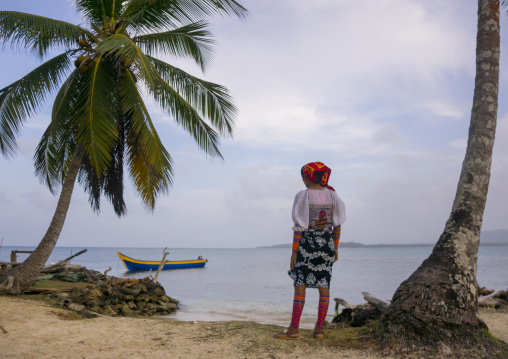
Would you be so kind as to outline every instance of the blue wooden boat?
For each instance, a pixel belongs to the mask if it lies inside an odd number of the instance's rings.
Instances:
[[[149,261],[139,260],[133,259],[118,252],[117,253],[128,271],[147,271],[151,270],[156,271],[159,267],[161,261]],[[175,269],[200,268],[205,266],[207,260],[200,257],[195,260],[171,261],[166,261],[162,270]]]

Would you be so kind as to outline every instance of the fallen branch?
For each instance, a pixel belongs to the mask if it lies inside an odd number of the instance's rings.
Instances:
[[[157,283],[160,272],[164,266],[166,258],[169,253],[170,252],[166,252],[167,247],[165,247],[163,251],[163,257],[160,264],[158,268],[155,276],[153,280],[153,282]]]
[[[0,289],[4,290],[8,292],[12,288],[14,281],[14,276],[10,275],[11,276],[8,276],[6,280],[2,283],[0,283]]]
[[[367,292],[362,292],[364,298],[367,302],[375,307],[380,310],[381,313],[385,314],[387,311],[390,304],[389,302],[382,300],[374,296]]]
[[[73,258],[78,256],[88,251],[86,250],[88,249],[84,249],[59,262],[56,264],[64,262],[68,262]]]
[[[339,314],[338,309],[339,311],[339,305],[341,305],[346,308],[352,308],[355,306],[353,305],[341,298],[334,298],[335,303],[336,301],[335,308],[335,312],[337,316]]]
[[[68,263],[71,259],[84,253],[87,252],[87,249],[84,249],[80,251],[63,260],[60,261],[55,264],[41,269],[40,273],[52,273],[61,271]]]
[[[109,267],[106,271],[105,269],[104,276],[106,281],[109,287],[110,283],[110,280],[107,275],[108,272],[111,271],[111,270],[112,269],[110,265]]]

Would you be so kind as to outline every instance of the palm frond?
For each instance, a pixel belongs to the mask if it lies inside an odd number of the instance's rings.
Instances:
[[[113,56],[118,61],[126,58],[133,62],[146,83],[151,87],[155,87],[155,82],[158,74],[152,63],[139,47],[128,37],[122,34],[117,34],[108,37],[97,46],[96,51],[107,56]]]
[[[203,120],[197,111],[173,88],[161,77],[156,78],[156,87],[147,86],[149,91],[161,108],[169,116],[187,132],[188,132],[202,150],[210,156],[215,157],[223,158],[219,150],[219,136],[217,132]]]
[[[124,199],[124,178],[123,174],[125,137],[124,132],[125,114],[123,114],[121,107],[121,101],[115,95],[115,106],[117,109],[117,122],[118,138],[111,152],[111,161],[107,168],[103,169],[99,175],[97,170],[91,162],[89,156],[84,156],[79,173],[78,180],[84,189],[89,195],[89,202],[92,208],[96,213],[100,213],[100,200],[103,194],[109,199],[113,206],[114,211],[119,217],[127,213],[126,205]],[[115,90],[116,95],[118,95],[118,91]]]
[[[123,6],[124,0],[76,0],[76,6],[77,10],[81,13],[92,23],[101,23],[104,21],[105,17],[109,20],[113,19],[117,20],[120,19]]]
[[[106,61],[102,61],[102,56],[99,56],[90,66],[89,70],[84,73],[84,83],[76,102],[76,141],[87,149],[87,155],[90,157],[90,161],[96,170],[99,176],[108,167],[111,160],[111,152],[118,138],[118,134],[115,123],[116,123],[114,101],[112,97],[113,90],[116,85],[116,72]]]
[[[70,57],[68,51],[51,59],[41,65],[19,80],[0,90],[0,152],[6,155],[13,155],[16,148],[16,138],[23,124],[27,118],[37,113],[51,91],[56,89],[62,78],[69,69],[70,65]]]
[[[159,53],[165,55],[172,55],[176,57],[186,57],[194,59],[199,66],[204,70],[212,55],[213,51],[212,45],[214,42],[211,38],[211,33],[207,30],[208,23],[201,21],[180,27],[174,30],[160,33],[149,34],[135,37],[133,40],[144,53],[150,56]]]
[[[59,189],[71,160],[75,148],[75,144],[73,138],[65,128],[60,128],[56,131],[51,123],[43,134],[39,143],[36,148],[33,160],[36,171],[36,175],[41,183],[46,184],[52,194],[56,194]]]
[[[236,1],[232,0],[135,0],[131,0],[128,4],[123,14],[126,26],[130,26],[137,31],[154,31],[178,27],[179,25],[206,19],[213,15],[218,14],[233,16],[244,18],[247,16],[247,10]]]
[[[72,47],[77,45],[79,38],[86,35],[93,38],[93,34],[82,28],[67,22],[31,14],[19,12],[7,11],[0,11],[0,39],[5,43],[11,43],[12,45],[27,49],[43,57],[50,48],[61,46]]]
[[[165,193],[172,183],[172,161],[170,156],[164,147],[160,139],[154,126],[131,73],[126,71],[120,78],[120,86],[122,97],[122,102],[127,116],[127,120],[125,124],[125,131],[127,151],[127,159],[130,172],[137,190],[140,195],[142,201],[149,209],[153,209],[159,195]]]
[[[67,166],[71,161],[75,147],[73,143],[75,138],[72,125],[75,114],[74,106],[80,90],[82,82],[82,76],[77,68],[71,74],[63,84],[57,95],[53,106],[52,119],[44,133],[35,151],[34,160],[35,173],[41,183],[47,185],[51,192],[55,194],[62,182],[66,172]]]
[[[190,75],[184,71],[179,69],[153,57],[148,57],[153,64],[162,78],[184,98],[193,108],[198,110],[200,115],[208,119],[213,126],[223,135],[227,134],[231,135],[233,130],[234,124],[238,111],[234,103],[233,98],[225,87],[217,84],[205,81]]]

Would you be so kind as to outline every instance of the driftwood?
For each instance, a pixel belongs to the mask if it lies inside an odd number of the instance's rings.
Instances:
[[[105,269],[104,276],[108,285],[110,284],[110,280],[107,275],[108,272],[111,271],[112,268],[111,267],[110,265],[109,267],[106,271]]]
[[[161,271],[164,266],[166,259],[166,258],[169,253],[170,252],[166,252],[167,247],[165,247],[163,251],[163,257],[160,264],[158,268],[155,276],[153,280],[153,282],[157,283],[158,279],[158,277]]]
[[[382,300],[374,296],[367,292],[362,292],[364,298],[367,302],[375,307],[380,310],[381,313],[385,314],[387,311],[390,304],[389,302]]]
[[[341,305],[346,308],[352,308],[355,306],[353,305],[341,298],[334,298],[335,303],[336,301],[335,308],[335,314],[338,315],[339,313],[339,306]]]
[[[87,282],[92,283],[93,283],[97,280],[95,276],[87,269],[83,267],[82,270],[82,272],[85,276],[87,280]]]
[[[6,280],[2,283],[0,283],[0,289],[9,292],[13,286],[14,280],[14,276],[10,275],[12,276],[8,276]]]
[[[84,249],[67,258],[58,262],[55,264],[41,269],[40,273],[52,273],[59,272],[65,268],[68,264],[68,263],[71,259],[84,253],[88,250]]]

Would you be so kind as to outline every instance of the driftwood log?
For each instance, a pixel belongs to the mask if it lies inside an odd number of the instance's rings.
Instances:
[[[88,249],[84,249],[80,251],[71,256],[52,265],[41,269],[40,273],[53,273],[60,272],[64,267],[68,265],[68,261],[69,261],[73,258],[78,256],[88,251],[86,250]]]
[[[166,252],[167,247],[165,247],[163,251],[163,257],[159,266],[156,273],[155,277],[153,278],[153,282],[157,283],[158,282],[158,278],[161,271],[164,266],[166,259],[166,258],[169,253],[170,252]]]
[[[373,320],[376,320],[385,314],[390,304],[389,302],[382,300],[366,292],[362,292],[363,296],[367,303],[358,305],[353,305],[340,298],[334,298],[336,305],[336,315],[332,321],[334,323],[341,324],[345,326],[359,327],[364,325]],[[338,311],[340,305],[345,307],[339,315]]]
[[[389,302],[382,300],[374,296],[367,292],[362,292],[364,299],[370,304],[376,308],[382,313],[385,314],[387,311],[390,304]]]

